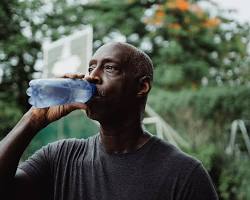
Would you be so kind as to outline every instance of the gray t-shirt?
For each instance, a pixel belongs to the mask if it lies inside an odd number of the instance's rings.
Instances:
[[[156,137],[152,137],[145,145],[133,153],[119,154],[108,154],[105,150],[99,139],[99,134],[87,139],[67,139],[49,144],[38,151],[30,158],[18,167],[23,170],[37,183],[42,190],[44,195],[48,195],[43,199],[64,200],[216,200],[217,196],[210,179],[207,173],[200,162],[182,152],[170,144],[161,140]]]

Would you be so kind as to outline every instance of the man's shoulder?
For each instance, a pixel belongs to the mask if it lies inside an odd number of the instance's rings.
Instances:
[[[164,182],[164,188],[170,187],[174,191],[179,191],[175,193],[183,197],[183,199],[210,199],[217,200],[216,192],[215,191],[210,177],[200,161],[184,152],[180,149],[176,147],[168,142],[158,139],[156,145],[154,145],[155,151],[155,155],[157,162],[155,165],[155,171],[161,175],[165,181]],[[162,194],[165,195],[164,191]]]
[[[183,169],[183,168],[192,170],[193,169],[202,163],[197,159],[188,154],[183,151],[178,147],[175,146],[167,141],[163,140],[159,138],[154,139],[156,140],[153,151],[154,151],[154,153],[155,159],[160,160],[160,161],[162,165],[166,165],[167,167],[171,167],[175,168],[178,167],[179,169]]]

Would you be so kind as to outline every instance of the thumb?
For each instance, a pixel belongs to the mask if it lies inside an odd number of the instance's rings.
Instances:
[[[68,113],[74,110],[81,109],[86,110],[87,107],[86,104],[82,103],[75,102],[75,103],[66,104],[65,107],[65,109]]]

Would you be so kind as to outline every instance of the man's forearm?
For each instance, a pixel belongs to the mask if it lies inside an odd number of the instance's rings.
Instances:
[[[86,109],[86,105],[81,103],[74,103],[70,104],[54,106],[47,108],[37,108],[33,107],[27,112],[13,129],[0,143],[0,195],[3,190],[10,188],[10,185],[14,179],[18,164],[21,156],[24,151],[32,139],[37,133],[40,130],[45,127],[52,122],[53,122],[68,114],[72,111],[78,109]]]
[[[32,139],[40,129],[36,128],[32,122],[30,114],[25,114],[22,118],[9,134],[3,139],[0,142],[0,190],[5,189],[2,187],[7,187],[11,183],[14,178],[19,161],[22,154]]]

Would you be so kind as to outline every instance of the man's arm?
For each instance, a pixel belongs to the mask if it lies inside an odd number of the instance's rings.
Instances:
[[[19,199],[37,199],[39,198],[32,198],[32,193],[36,195],[37,188],[36,188],[37,183],[33,183],[31,178],[22,170],[17,170],[18,164],[21,156],[24,151],[30,142],[37,133],[42,129],[52,122],[57,120],[66,115],[72,111],[78,109],[86,109],[86,105],[81,103],[73,103],[71,104],[63,105],[46,108],[36,108],[32,107],[21,119],[9,134],[5,138],[0,141],[0,199],[9,199],[10,195],[15,196]],[[84,79],[84,74],[65,74],[62,78]],[[90,78],[89,81],[93,81]],[[6,198],[2,197],[6,195]]]
[[[17,170],[14,181],[10,190],[5,196],[7,197],[4,199],[10,199],[17,200],[21,199],[30,200],[42,200],[47,198],[43,198],[44,196],[44,188],[40,188],[42,187],[38,184],[35,184],[26,172],[20,169],[17,169]]]
[[[75,104],[70,104],[41,109],[35,108],[31,108],[21,119],[13,129],[0,143],[0,193],[1,195],[5,194],[7,200],[10,196],[9,195],[11,194],[15,196],[15,193],[19,193],[21,187],[23,191],[21,195],[26,195],[24,196],[18,196],[19,199],[28,199],[31,190],[36,192],[35,186],[39,184],[32,183],[32,181],[25,172],[21,171],[16,172],[19,161],[22,154],[30,142],[33,138],[41,129],[45,127],[50,123],[66,115],[72,111],[78,109],[85,109],[86,105],[79,103],[73,103]],[[29,187],[25,186],[29,185]]]
[[[42,122],[39,126],[39,121],[34,118],[32,114],[32,108],[30,111],[26,113],[13,129],[0,143],[0,194],[2,194],[7,191],[10,192],[12,191],[10,187],[13,184],[16,171],[20,158],[23,152],[26,148],[32,139],[36,134],[42,127]]]

